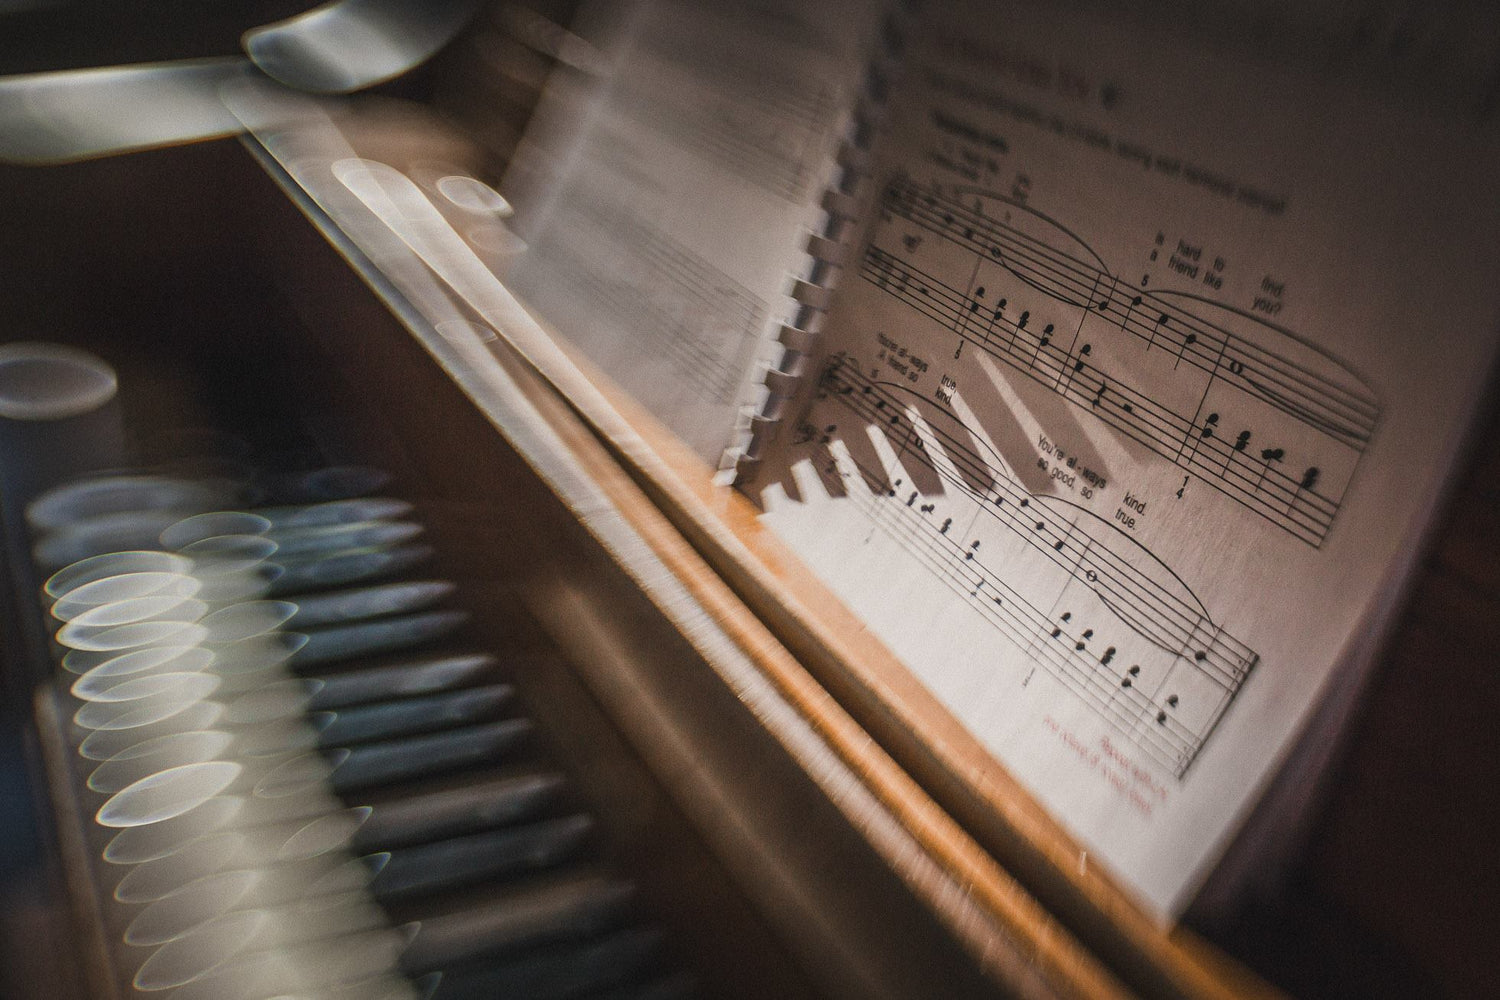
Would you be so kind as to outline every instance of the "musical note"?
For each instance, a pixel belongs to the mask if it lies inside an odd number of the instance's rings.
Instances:
[[[1038,341],[1031,360],[1031,365],[1034,369],[1041,360],[1043,350],[1049,347],[1054,330],[1054,325],[1049,323],[1045,327],[1041,336]]]
[[[1080,348],[1077,356],[1072,365],[1066,372],[1066,385],[1062,386],[1062,391],[1065,395],[1072,384],[1074,377],[1086,367],[1087,359],[1093,350],[1090,344],[1085,343]]]
[[[1183,337],[1180,343],[1177,358],[1173,365],[1174,371],[1180,366],[1187,348],[1197,343],[1198,338],[1196,333],[1188,332]],[[1158,325],[1165,325],[1168,318],[1164,313],[1158,321]]]
[[[1261,457],[1264,464],[1256,484],[1256,490],[1260,490],[1265,480],[1265,475],[1272,462],[1280,462],[1284,456],[1284,450],[1280,448],[1266,449],[1261,452]]]
[[[1196,460],[1198,450],[1202,442],[1212,439],[1215,434],[1215,430],[1220,419],[1218,412],[1212,412],[1206,417],[1203,425],[1196,435],[1189,434],[1188,438],[1184,441],[1184,445],[1191,443],[1191,448],[1187,454],[1189,465]]]
[[[1239,432],[1230,450],[1226,451],[1222,470],[1224,475],[1229,475],[1229,466],[1236,454],[1245,452],[1252,433],[1248,429]]]
[[[1130,299],[1126,309],[1118,325],[1122,331],[1128,331],[1131,317],[1135,309],[1140,306],[1143,300],[1141,295],[1137,294]],[[1149,351],[1150,343],[1147,348]]]

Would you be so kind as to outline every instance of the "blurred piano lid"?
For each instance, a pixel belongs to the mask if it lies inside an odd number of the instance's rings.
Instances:
[[[393,79],[424,63],[453,39],[480,9],[481,0],[440,0],[420,5],[401,0],[336,0],[282,21],[255,27],[243,33],[245,55],[39,72],[0,77],[0,162],[35,165],[63,163],[238,134],[243,125],[221,100],[221,88],[237,81],[275,82],[300,93],[351,93]]]

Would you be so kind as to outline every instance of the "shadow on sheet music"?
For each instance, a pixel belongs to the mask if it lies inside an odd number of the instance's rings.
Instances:
[[[1093,439],[1062,402],[1045,398],[1023,402],[1004,373],[992,365],[985,366],[986,380],[972,382],[962,393],[955,386],[937,402],[920,396],[853,357],[841,354],[829,359],[822,368],[812,410],[784,430],[795,459],[806,460],[784,467],[781,477],[753,483],[756,493],[779,488],[791,499],[800,501],[814,480],[831,497],[845,497],[854,488],[905,499],[954,493],[982,498],[1013,489],[1034,497],[1053,492],[1056,477],[1075,479],[1084,472],[1105,480],[1111,475]],[[1087,442],[1073,454],[1061,455],[1056,473],[1040,466],[1035,457],[1039,444],[1049,443],[1041,428],[1064,440]],[[982,424],[977,412],[996,414],[998,418]]]

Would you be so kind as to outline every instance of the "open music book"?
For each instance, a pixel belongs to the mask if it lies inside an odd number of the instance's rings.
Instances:
[[[1497,128],[1488,106],[1489,52],[1459,52],[1445,62],[1378,60],[1335,14],[1255,24],[1227,3],[1188,26],[1157,12],[1111,17],[1068,4],[933,3],[894,29],[875,4],[702,6],[663,0],[608,10],[579,29],[597,50],[592,70],[559,70],[502,186],[527,247],[501,275],[528,307],[764,508],[764,519],[959,722],[1152,913],[1180,915],[1267,789],[1278,826],[1296,817],[1368,670],[1496,356],[1500,292],[1490,279],[1500,234]]]

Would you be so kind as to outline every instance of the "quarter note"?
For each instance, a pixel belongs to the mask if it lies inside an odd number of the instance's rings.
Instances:
[[[1029,321],[1030,312],[1028,310],[1022,312],[1019,318],[1014,325],[1011,340],[1011,346],[1014,347],[1015,341],[1018,334],[1025,329]]]
[[[1072,382],[1075,375],[1079,372],[1083,370],[1086,365],[1086,360],[1091,353],[1091,345],[1086,343],[1080,348],[1077,356],[1070,370],[1067,370],[1068,385],[1062,389],[1065,395]]]
[[[1289,516],[1301,493],[1305,491],[1312,491],[1318,480],[1320,470],[1316,467],[1309,467],[1304,473],[1296,490],[1287,505],[1287,512]]]
[[[1263,484],[1266,473],[1269,469],[1272,462],[1280,462],[1284,457],[1284,450],[1279,448],[1273,449],[1264,449],[1261,453],[1261,457],[1264,463],[1255,487],[1258,492]]]
[[[1187,457],[1190,462],[1196,459],[1196,454],[1201,441],[1213,438],[1220,418],[1218,412],[1211,412],[1196,436],[1189,435],[1192,445]]]
[[[1049,323],[1045,327],[1039,340],[1033,355],[1031,366],[1035,368],[1040,359],[1040,354],[1043,349],[1049,346],[1054,329],[1054,325]]]
[[[1227,475],[1235,453],[1243,454],[1246,450],[1252,432],[1247,429],[1240,432],[1237,436],[1231,450],[1225,454],[1223,468],[1221,474]]]
[[[1174,369],[1176,369],[1183,359],[1186,348],[1198,342],[1197,333],[1190,333],[1186,333],[1179,348],[1177,360],[1174,364]],[[1168,319],[1164,314],[1159,321],[1164,324]]]
[[[1119,326],[1122,331],[1128,332],[1130,319],[1134,309],[1140,306],[1142,302],[1142,295],[1136,294],[1129,302],[1119,322]],[[1148,351],[1150,346],[1148,342]]]

